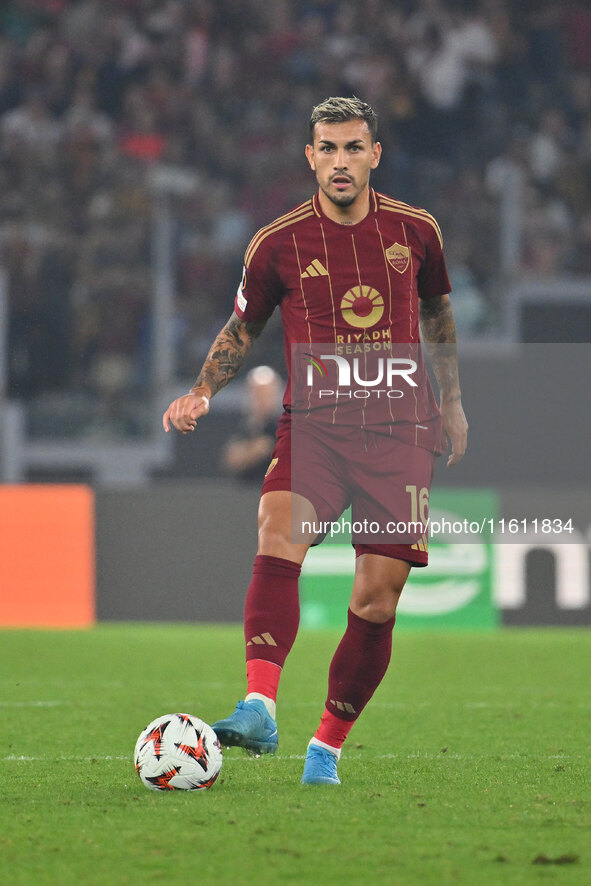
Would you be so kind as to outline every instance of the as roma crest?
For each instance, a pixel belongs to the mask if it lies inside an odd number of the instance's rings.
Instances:
[[[391,266],[402,275],[408,268],[410,259],[410,249],[406,246],[400,244],[396,242],[385,251],[386,258]]]

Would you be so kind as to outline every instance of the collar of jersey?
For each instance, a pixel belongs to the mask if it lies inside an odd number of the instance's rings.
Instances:
[[[362,225],[372,216],[377,212],[378,206],[377,196],[374,189],[371,187],[369,188],[370,204],[369,211],[365,217],[358,222],[353,224],[347,225],[335,221],[329,218],[322,210],[320,204],[318,192],[316,192],[312,200],[312,204],[315,212],[318,217],[340,229],[357,229]]]

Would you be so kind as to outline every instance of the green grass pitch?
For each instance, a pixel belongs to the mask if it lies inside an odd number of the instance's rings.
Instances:
[[[210,723],[230,712],[244,691],[241,629],[227,626],[157,626],[103,625],[87,632],[5,631],[0,634],[2,745],[0,753],[0,882],[17,886],[104,886],[168,884],[279,886],[283,884],[393,884],[397,886],[504,886],[512,884],[591,884],[590,727],[591,632],[571,630],[432,633],[396,630],[392,665],[381,687],[352,732],[339,767],[341,787],[299,785],[306,745],[323,708],[327,667],[339,635],[333,632],[301,632],[284,672],[278,713],[280,744],[277,756],[252,759],[237,749],[226,752],[221,776],[211,790],[194,793],[147,791],[136,776],[131,758],[138,732],[155,716],[179,710],[197,714]]]

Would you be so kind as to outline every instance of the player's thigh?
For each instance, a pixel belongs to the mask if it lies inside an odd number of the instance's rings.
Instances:
[[[293,423],[287,414],[280,419],[276,444],[269,467],[264,479],[259,514],[259,554],[282,557],[301,563],[310,544],[319,542],[326,532],[326,526],[338,518],[348,503],[347,484],[333,447],[326,444],[320,429],[312,429],[309,425],[295,434],[295,446],[293,439]]]
[[[409,574],[411,565],[408,561],[372,553],[365,553],[357,557],[350,607],[355,614],[374,622],[385,622],[394,615],[401,594]]]
[[[308,500],[297,494],[287,490],[267,491],[261,496],[258,515],[258,553],[265,556],[274,556],[301,564],[316,535],[311,528],[308,538],[300,533],[296,535],[297,541],[294,541],[294,519],[300,523],[308,521],[312,528],[316,521],[316,512],[313,506]]]
[[[402,552],[403,547],[412,546],[421,551],[426,548],[426,536],[428,524],[428,502],[435,457],[433,453],[420,447],[376,435],[372,446],[365,457],[355,464],[355,489],[352,512],[355,530],[353,541],[356,546],[383,547],[385,555],[402,559],[414,562],[414,557]],[[381,554],[380,549],[371,552]]]

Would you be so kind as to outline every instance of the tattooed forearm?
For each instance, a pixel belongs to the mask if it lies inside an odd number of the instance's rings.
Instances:
[[[205,362],[193,387],[192,392],[205,391],[210,398],[232,380],[239,371],[245,361],[253,343],[263,330],[265,324],[243,321],[234,312],[226,325],[217,336],[209,352]]]
[[[442,399],[448,402],[461,399],[458,370],[455,326],[449,297],[445,295],[438,298],[425,299],[420,301],[420,319],[422,335],[430,356]]]

